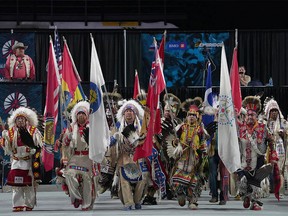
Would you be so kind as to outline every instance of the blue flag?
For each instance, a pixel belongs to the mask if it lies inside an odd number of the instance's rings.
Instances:
[[[212,77],[211,68],[211,64],[212,63],[208,62],[207,74],[206,81],[206,89],[204,99],[204,106],[206,110],[213,110],[213,100],[212,83]],[[210,123],[214,121],[214,114],[211,113],[210,115],[206,114],[203,115],[202,120],[205,126],[206,126]]]

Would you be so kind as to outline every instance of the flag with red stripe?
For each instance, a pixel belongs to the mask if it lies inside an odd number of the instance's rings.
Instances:
[[[42,160],[44,165],[45,170],[48,171],[52,170],[54,166],[54,150],[53,152],[54,147],[55,133],[57,123],[58,115],[59,90],[60,82],[60,78],[54,50],[52,38],[50,38],[49,56],[48,60],[47,69],[47,77],[46,96],[46,100],[44,114],[44,122],[45,126],[44,131],[44,147],[43,156]]]

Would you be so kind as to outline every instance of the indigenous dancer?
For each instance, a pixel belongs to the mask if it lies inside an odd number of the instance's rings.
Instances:
[[[277,163],[277,153],[274,148],[274,139],[272,135],[266,126],[266,125],[258,121],[257,117],[261,109],[261,99],[257,96],[248,96],[243,99],[242,105],[247,111],[247,116],[246,121],[242,122],[242,124],[239,120],[239,132],[241,159],[241,171],[237,172],[241,179],[239,187],[239,193],[243,198],[243,204],[244,208],[250,208],[250,210],[261,210],[263,204],[260,200],[261,192],[261,181],[268,176],[272,171],[273,166],[270,163],[273,163],[274,165],[275,174],[277,175],[277,169],[279,174]],[[264,164],[265,160],[265,156],[268,145],[269,147],[269,164]]]
[[[190,101],[195,104],[190,105],[187,112],[187,116],[185,122],[177,132],[178,137],[173,142],[173,144],[169,143],[167,149],[169,157],[174,157],[176,161],[172,178],[173,186],[174,190],[177,195],[178,202],[180,206],[185,206],[186,200],[190,201],[188,207],[193,210],[198,209],[198,204],[197,202],[201,192],[202,182],[201,183],[200,169],[204,155],[206,155],[206,137],[201,119],[201,116],[199,108],[202,103],[202,99],[198,98]]]
[[[124,205],[123,210],[127,211],[132,210],[132,205],[137,209],[141,209],[141,202],[143,195],[146,181],[143,180],[140,164],[141,162],[143,165],[143,159],[139,159],[137,162],[133,161],[133,156],[136,148],[138,144],[139,133],[141,128],[141,122],[143,118],[144,111],[140,103],[134,100],[129,100],[124,103],[120,108],[117,113],[117,119],[119,123],[119,132],[114,134],[112,140],[117,140],[111,144],[115,146],[112,148],[116,151],[116,155],[118,155],[117,160],[116,172],[114,178],[112,186],[113,187],[119,184],[119,188],[118,195],[123,205]]]
[[[89,157],[89,145],[88,141],[89,133],[89,124],[88,119],[90,106],[87,101],[79,101],[73,108],[71,112],[72,122],[70,126],[66,131],[63,139],[63,143],[67,148],[67,165],[64,171],[65,180],[69,190],[69,195],[71,199],[71,203],[77,208],[81,205],[84,211],[93,209],[93,205],[96,197],[95,187],[96,177],[96,173],[94,163]]]
[[[273,135],[276,142],[276,147],[275,149],[278,155],[279,161],[277,162],[280,170],[281,172],[281,181],[280,194],[280,198],[284,198],[284,194],[288,192],[287,189],[287,179],[288,175],[287,170],[287,152],[286,154],[287,148],[287,134],[288,124],[286,120],[284,118],[277,102],[273,98],[269,98],[267,97],[264,102],[264,114],[267,120],[267,125],[270,131]],[[286,184],[286,189],[285,187]]]
[[[171,200],[174,196],[173,192],[169,184],[169,179],[170,179],[168,174],[171,170],[173,165],[173,160],[170,159],[167,154],[167,145],[166,140],[169,136],[170,139],[175,139],[175,127],[182,121],[176,117],[179,111],[181,102],[179,98],[172,94],[170,93],[164,95],[164,100],[163,98],[164,106],[164,115],[161,121],[162,133],[153,135],[153,141],[152,156],[147,157],[145,161],[150,175],[147,175],[147,181],[145,193],[146,194],[143,200],[142,204],[151,205],[156,205],[157,203],[155,195],[156,191],[158,191],[158,198],[161,199],[166,197]],[[145,125],[143,120],[142,129],[144,125]]]
[[[109,147],[105,153],[105,156],[100,166],[101,168],[100,176],[99,181],[99,187],[100,185],[99,193],[102,194],[107,190],[110,189],[112,198],[118,198],[118,187],[114,187],[112,191],[112,184],[116,166],[116,156],[115,151],[111,151]],[[111,138],[117,132],[117,128],[115,124],[116,120],[116,115],[119,108],[119,106],[118,102],[122,100],[122,95],[118,93],[114,86],[114,89],[112,93],[108,92],[109,93],[104,93],[103,98],[104,105],[106,110],[106,116],[107,122],[110,130]]]
[[[12,186],[13,193],[12,194],[13,211],[16,212],[25,210],[30,212],[36,204],[36,188],[41,180],[40,175],[40,152],[43,145],[43,137],[41,133],[37,128],[38,124],[38,118],[36,113],[31,109],[23,107],[20,107],[14,111],[8,119],[9,130],[5,130],[1,133],[4,140],[4,147],[5,153],[11,155],[11,169],[8,175],[7,184]]]

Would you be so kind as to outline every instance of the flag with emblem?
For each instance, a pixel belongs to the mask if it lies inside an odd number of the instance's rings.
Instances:
[[[46,100],[44,114],[44,126],[45,124],[44,133],[44,149],[43,156],[42,160],[44,165],[45,170],[48,171],[52,170],[54,166],[54,145],[55,133],[58,117],[58,110],[59,94],[60,78],[54,49],[53,44],[52,38],[50,37],[49,55],[47,67],[47,77],[46,96]]]
[[[99,163],[102,162],[109,143],[109,129],[105,113],[103,98],[102,86],[106,85],[103,76],[102,71],[99,60],[93,36],[91,35],[92,48],[91,49],[91,55],[90,78],[90,110],[89,121],[90,127],[89,131],[92,133],[89,133],[89,158]]]
[[[231,87],[228,68],[224,44],[222,45],[221,62],[220,86],[219,99],[218,124],[218,150],[219,156],[227,169],[231,174],[241,167],[239,146],[238,141],[236,122],[234,108],[231,91]]]
[[[62,66],[62,72],[61,93],[61,99],[63,102],[61,109],[64,114],[65,118],[63,128],[67,128],[68,121],[68,117],[67,108],[72,107],[79,101],[84,100],[86,100],[86,97],[82,88],[81,84],[81,80],[69,49],[66,40],[64,39],[63,59]]]
[[[207,112],[202,116],[202,120],[205,126],[210,125],[208,124],[214,121],[213,106],[213,99],[212,82],[211,64],[210,60],[208,63],[207,72],[206,83],[206,87],[204,99],[203,105],[204,107],[204,113],[206,109],[207,111],[211,110],[211,112]]]

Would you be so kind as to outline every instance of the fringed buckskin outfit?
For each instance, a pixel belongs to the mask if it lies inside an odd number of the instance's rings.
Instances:
[[[135,209],[141,209],[141,199],[142,201],[146,181],[143,180],[142,171],[140,164],[141,163],[143,164],[144,159],[140,159],[134,162],[133,158],[137,144],[137,141],[132,143],[128,138],[123,135],[123,132],[128,125],[133,126],[135,129],[132,136],[138,136],[141,128],[141,122],[143,118],[144,113],[143,109],[139,103],[133,100],[129,100],[123,104],[120,108],[117,113],[117,119],[120,124],[119,128],[118,139],[117,137],[118,143],[115,149],[118,153],[116,171],[116,175],[119,178],[117,183],[114,180],[113,185],[118,183],[119,187],[118,195],[121,201],[124,206],[123,210],[132,210],[132,206],[135,205]],[[135,118],[131,124],[128,124],[125,118],[125,112],[134,112]]]
[[[41,148],[43,145],[43,138],[41,132],[37,129],[38,121],[37,115],[32,109],[21,107],[14,111],[8,120],[9,130],[5,130],[1,133],[4,139],[4,147],[5,153],[11,155],[11,169],[8,175],[7,184],[12,186],[13,195],[12,195],[13,211],[31,211],[36,204],[36,187],[41,178],[40,175],[40,156]],[[18,128],[16,124],[16,119],[19,117],[24,117],[26,122],[24,128]],[[28,142],[25,138],[28,138]]]
[[[78,208],[81,204],[82,210],[92,210],[94,202],[96,197],[95,184],[96,169],[95,168],[94,163],[89,157],[89,145],[87,137],[85,139],[85,132],[89,126],[88,118],[89,114],[89,103],[85,101],[81,101],[76,104],[73,108],[71,112],[72,122],[69,128],[67,129],[63,139],[64,144],[67,148],[66,152],[69,152],[67,164],[65,170],[63,171],[66,183],[67,184],[71,201],[75,208]],[[87,121],[83,124],[79,124],[77,117],[82,111],[87,117]]]

